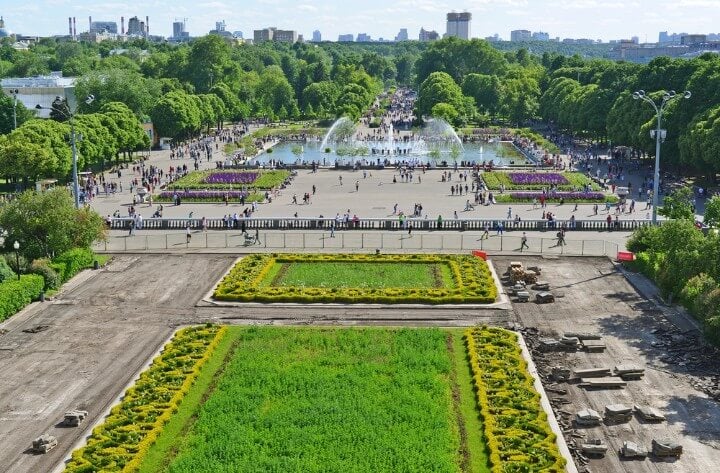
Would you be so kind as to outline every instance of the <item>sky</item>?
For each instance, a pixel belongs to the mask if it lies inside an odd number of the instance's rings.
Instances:
[[[636,35],[641,42],[656,42],[659,30],[674,33],[720,33],[720,0],[464,0],[444,2],[436,0],[249,0],[234,1],[198,0],[146,0],[142,2],[132,2],[93,0],[42,0],[22,1],[1,0],[0,14],[4,17],[7,29],[16,33],[43,36],[67,33],[69,16],[76,17],[78,33],[88,30],[88,15],[95,21],[116,21],[120,29],[120,17],[124,15],[126,24],[130,16],[149,17],[150,34],[170,36],[174,19],[187,19],[187,29],[192,36],[202,36],[215,27],[215,21],[225,20],[228,31],[242,31],[245,38],[252,38],[252,30],[272,26],[282,29],[295,29],[308,40],[315,29],[320,30],[324,40],[336,41],[339,33],[368,33],[374,38],[394,39],[400,28],[407,28],[410,39],[417,39],[420,27],[445,33],[445,14],[451,11],[472,13],[471,35],[483,38],[498,33],[501,39],[509,39],[511,30],[520,29],[549,32],[551,38],[589,38],[598,40],[628,39]]]

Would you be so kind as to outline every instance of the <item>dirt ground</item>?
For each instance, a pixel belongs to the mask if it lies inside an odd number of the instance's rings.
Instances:
[[[681,442],[686,452],[679,461],[620,461],[612,450],[605,459],[588,462],[593,472],[645,471],[674,472],[714,471],[720,447],[720,405],[692,385],[702,386],[700,375],[688,372],[688,364],[679,367],[674,344],[689,340],[670,323],[656,305],[642,298],[606,258],[521,259],[526,265],[537,264],[543,268],[543,277],[565,295],[552,305],[529,303],[489,309],[461,308],[387,308],[320,305],[312,307],[291,305],[230,307],[210,304],[202,300],[233,262],[236,255],[208,254],[118,255],[107,268],[80,274],[52,301],[34,305],[0,325],[0,455],[3,472],[51,472],[86,433],[178,326],[204,322],[249,324],[465,326],[481,323],[535,327],[541,332],[555,335],[568,330],[601,333],[609,349],[602,354],[537,355],[536,361],[541,374],[553,363],[563,363],[570,367],[608,366],[628,361],[646,367],[645,379],[631,382],[626,389],[587,392],[574,385],[558,385],[568,391],[563,404],[553,402],[559,411],[561,424],[565,426],[577,410],[588,406],[602,412],[606,403],[649,404],[661,409],[669,419],[665,424],[641,424],[636,418],[625,424],[567,431],[570,441],[580,434],[602,437],[615,451],[624,439],[640,441],[649,448],[651,438],[670,437]],[[58,436],[59,446],[46,455],[31,455],[28,450],[31,440],[44,432]],[[66,410],[77,408],[87,409],[90,415],[82,428],[62,428],[57,425]],[[500,274],[514,257],[495,257],[494,265]],[[46,326],[35,334],[22,331]],[[527,331],[532,346],[532,333]]]
[[[704,472],[717,471],[717,463],[720,458],[720,403],[693,387],[714,369],[717,373],[717,362],[694,360],[673,353],[682,353],[672,345],[700,344],[694,332],[684,333],[669,321],[662,306],[643,298],[609,260],[601,258],[573,258],[557,259],[497,257],[493,261],[498,273],[503,273],[511,260],[520,260],[527,266],[536,265],[542,267],[542,279],[550,282],[552,289],[565,295],[552,304],[512,303],[520,326],[537,328],[539,333],[536,337],[533,330],[525,331],[529,345],[537,344],[537,337],[559,337],[565,332],[585,332],[601,335],[607,346],[605,353],[557,353],[543,354],[533,351],[533,357],[541,374],[547,375],[552,365],[563,365],[572,369],[599,367],[613,368],[621,363],[637,365],[646,369],[643,380],[629,381],[625,389],[587,390],[574,383],[552,383],[545,375],[543,380],[569,445],[584,438],[601,438],[610,448],[604,459],[578,459],[579,471],[606,472]],[[577,429],[572,422],[577,410],[591,408],[603,414],[606,406],[613,403],[650,405],[662,411],[668,420],[660,424],[644,423],[635,417],[627,423]],[[649,449],[652,439],[670,438],[680,443],[685,451],[679,460],[666,460],[650,457],[645,460],[621,461],[617,453],[624,440],[634,441]],[[688,369],[692,361],[703,370]],[[568,391],[566,395],[558,395],[564,390]]]

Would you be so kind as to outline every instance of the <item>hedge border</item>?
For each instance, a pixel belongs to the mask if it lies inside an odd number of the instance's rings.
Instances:
[[[245,257],[230,270],[218,285],[213,294],[214,299],[223,301],[246,302],[345,303],[363,303],[386,304],[411,303],[430,304],[466,304],[470,303],[489,304],[495,302],[497,295],[497,288],[487,263],[481,259],[468,255],[422,255],[418,254],[400,255],[335,254],[331,255],[287,254],[259,254]],[[334,262],[361,262],[446,263],[450,268],[455,284],[454,288],[416,289],[410,288],[344,288],[261,287],[261,283],[275,262],[281,263],[304,262],[309,263],[321,261]]]
[[[540,404],[539,397],[520,350],[516,334],[507,330],[482,326],[465,330],[465,338],[478,402],[483,420],[484,434],[490,454],[491,472],[498,473],[521,471],[530,471],[541,466],[531,462],[528,454],[542,452],[546,458],[552,461],[552,465],[542,465],[542,471],[559,473],[565,471],[566,460],[560,453],[556,443],[556,436],[552,431],[547,421],[547,416]],[[544,435],[544,439],[533,443],[532,448],[521,452],[516,451],[505,441],[508,437],[521,438],[532,435]],[[500,425],[500,416],[520,417],[524,415],[530,417],[526,425],[505,428]],[[512,395],[521,406],[514,404],[512,408],[501,404],[498,391]],[[501,387],[491,387],[492,382],[496,383]]]
[[[190,388],[199,374],[202,367],[210,357],[226,333],[227,327],[209,326],[195,326],[177,331],[171,341],[163,349],[161,354],[154,359],[150,367],[141,374],[137,382],[127,390],[120,404],[114,406],[105,421],[94,429],[85,446],[74,451],[64,471],[68,473],[87,473],[97,471],[112,471],[133,472],[139,469],[143,459],[150,447],[156,440],[165,424],[176,411],[185,394]],[[158,385],[155,378],[160,377],[168,366],[168,362],[175,360],[178,353],[182,356],[198,357],[192,367],[183,371],[185,378],[168,401],[164,402],[152,401],[147,405],[142,395],[148,390],[154,393],[158,391],[172,391],[172,386],[166,383]],[[134,444],[123,443],[124,447],[105,447],[105,442],[111,439],[112,434],[118,435],[123,427],[133,424],[134,419],[126,415],[127,411],[146,411],[154,408],[159,414],[151,424],[146,424],[149,428],[139,429]],[[96,466],[93,460],[106,460],[109,455],[124,457],[125,461],[121,466],[114,462]],[[202,331],[209,331],[212,338],[202,338]],[[146,390],[145,383],[152,387]]]

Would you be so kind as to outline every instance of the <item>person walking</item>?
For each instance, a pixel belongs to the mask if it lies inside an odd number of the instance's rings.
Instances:
[[[341,186],[343,185],[342,180],[342,176],[340,175],[338,176],[339,180],[339,185]]]
[[[481,237],[481,240],[485,239],[489,239],[489,224],[486,223],[484,227],[484,232]]]
[[[331,238],[335,238],[335,221],[331,222],[330,231],[330,236]]]
[[[259,228],[257,227],[256,226],[254,240],[255,240],[255,244],[259,245],[261,244],[259,238]]]
[[[356,189],[356,193],[359,192],[359,181],[356,180],[355,187]]]
[[[191,230],[190,225],[188,222],[186,225],[186,244],[189,244],[191,240]]]
[[[522,252],[525,248],[529,249],[529,247],[527,243],[527,237],[525,232],[523,232],[523,234],[521,238],[521,244],[520,251]]]

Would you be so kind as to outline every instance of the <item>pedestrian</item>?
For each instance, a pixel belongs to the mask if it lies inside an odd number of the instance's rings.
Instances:
[[[313,183],[312,190],[312,194],[315,195],[316,193],[316,187]]]
[[[481,237],[481,240],[485,239],[489,239],[489,224],[486,223],[484,227],[484,232]]]
[[[356,190],[356,192],[359,192],[359,181],[356,180],[355,186]]]
[[[335,221],[331,222],[330,231],[330,236],[331,238],[335,238]]]
[[[527,237],[525,232],[523,232],[521,239],[521,246],[520,251],[522,252],[524,248],[530,249],[527,243]]]
[[[191,230],[190,225],[188,222],[186,225],[186,244],[189,244],[191,240]]]
[[[412,223],[410,222],[409,221],[407,225],[408,231],[408,235],[411,236],[412,230]]]
[[[497,224],[497,228],[496,235],[500,235],[501,236],[503,235],[504,227],[502,222],[498,222]]]
[[[510,220],[512,217],[512,209],[510,206],[508,209],[507,216],[507,220]]]
[[[340,175],[338,176],[339,180],[339,185],[341,186],[343,185],[342,180],[342,176]]]
[[[255,230],[255,235],[254,240],[255,238],[255,244],[259,245],[261,244],[259,238],[259,229],[257,226]]]

